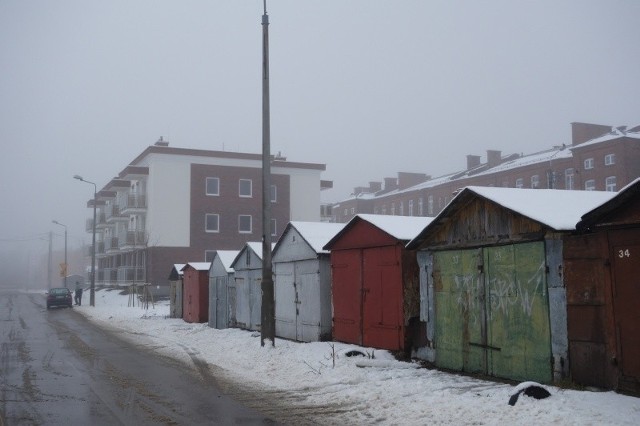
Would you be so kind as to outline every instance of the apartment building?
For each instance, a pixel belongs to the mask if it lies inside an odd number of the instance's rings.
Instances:
[[[547,188],[571,190],[597,190],[616,191],[640,176],[640,125],[629,129],[625,126],[617,127],[585,123],[572,123],[572,139],[569,143],[532,154],[514,154],[504,155],[498,150],[486,150],[486,162],[482,163],[479,155],[467,155],[467,169],[436,178],[422,173],[398,173],[397,178],[385,178],[383,182],[371,182],[365,187],[356,187],[351,197],[330,206],[331,220],[338,222],[348,222],[355,214],[362,213],[413,216],[436,216],[460,189],[466,186],[493,186],[523,188]],[[325,216],[330,214],[325,206]]]
[[[260,241],[262,234],[262,154],[199,150],[172,147],[162,139],[148,147],[96,194],[96,285],[129,285],[133,283],[149,283],[155,286],[166,286],[169,272],[174,264],[209,260],[216,250],[239,249],[248,241]],[[320,190],[331,187],[331,182],[320,180],[325,164],[292,162],[279,155],[272,158],[270,195],[272,206],[271,234],[275,242],[290,220],[309,221],[320,221]],[[93,220],[89,218],[86,229],[89,233],[93,231]],[[89,200],[88,207],[93,208],[93,200]]]

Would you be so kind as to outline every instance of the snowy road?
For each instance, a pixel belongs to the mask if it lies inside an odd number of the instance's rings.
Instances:
[[[214,378],[206,363],[199,360],[197,352],[189,350],[193,362],[201,368],[191,371],[181,363],[139,346],[130,339],[122,339],[111,331],[98,327],[79,313],[80,308],[65,308],[46,310],[43,295],[1,291],[0,296],[0,425],[86,425],[217,424],[276,424],[267,417],[228,396]]]
[[[470,425],[528,424],[533,425],[640,425],[640,399],[611,392],[582,391],[546,386],[552,396],[541,401],[522,395],[514,407],[507,404],[514,389],[513,385],[421,368],[417,364],[397,361],[388,352],[334,342],[299,343],[277,339],[275,347],[261,347],[259,334],[237,329],[215,330],[204,324],[189,324],[180,319],[167,318],[169,310],[166,304],[154,305],[148,311],[138,306],[128,306],[128,297],[119,295],[117,291],[98,291],[96,295],[96,307],[83,306],[73,309],[108,334],[113,332],[139,349],[171,360],[198,377],[214,376],[221,393],[260,413],[265,417],[284,424],[361,425]],[[347,357],[346,353],[355,348],[376,358]],[[30,297],[44,299],[42,293]],[[171,403],[171,395],[166,393],[167,403]],[[167,386],[163,383],[156,385],[158,389]],[[93,346],[93,340],[87,340],[87,344]]]

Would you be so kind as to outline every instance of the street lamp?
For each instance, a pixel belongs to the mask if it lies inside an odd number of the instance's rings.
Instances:
[[[67,226],[55,220],[52,220],[52,224],[56,224],[64,227],[65,231],[65,247],[64,266],[64,270],[63,268],[64,276],[64,283],[65,289],[67,286],[67,269],[68,265],[67,260]]]
[[[95,273],[96,235],[96,207],[97,187],[95,183],[88,181],[84,179],[78,175],[74,175],[73,178],[86,183],[94,185],[93,210],[93,221],[92,244],[92,256],[91,273],[90,296],[90,306],[95,306]]]

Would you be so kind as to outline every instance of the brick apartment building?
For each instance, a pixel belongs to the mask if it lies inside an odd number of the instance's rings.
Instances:
[[[174,264],[198,261],[209,261],[215,250],[234,249],[239,250],[247,241],[261,241],[262,169],[262,156],[258,154],[173,148],[161,138],[156,144],[148,147],[96,194],[96,285],[129,285],[133,283],[147,283],[166,287],[168,274]],[[271,167],[272,235],[275,241],[291,220],[320,221],[320,190],[331,187],[331,182],[321,181],[320,176],[325,169],[325,164],[291,162],[278,155],[273,158]],[[88,219],[86,229],[89,233],[93,233],[93,219]],[[93,199],[87,205],[93,210]]]
[[[370,182],[367,187],[356,187],[350,198],[323,208],[325,220],[347,223],[355,214],[362,213],[413,216],[436,216],[461,188],[468,186],[486,186],[528,188],[548,188],[570,190],[596,190],[617,191],[640,176],[640,126],[628,129],[624,127],[613,128],[609,126],[584,123],[572,123],[572,143],[527,155],[516,154],[504,155],[499,151],[488,149],[485,164],[478,155],[467,155],[467,169],[436,178],[420,173],[399,172],[397,178],[385,178],[383,182]]]

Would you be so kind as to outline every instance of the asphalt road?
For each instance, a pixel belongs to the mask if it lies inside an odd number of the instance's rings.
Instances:
[[[45,295],[0,289],[0,425],[155,425],[236,424],[251,425],[276,424],[277,422],[234,398],[217,381],[212,371],[205,365],[198,366],[195,358],[196,369],[190,369],[177,362],[137,347],[86,321],[82,315],[69,308],[46,309]]]

